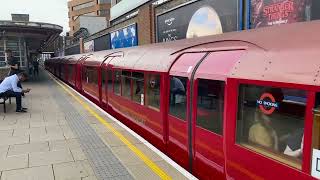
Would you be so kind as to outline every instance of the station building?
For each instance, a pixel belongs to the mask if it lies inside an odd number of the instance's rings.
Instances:
[[[33,54],[38,54],[48,47],[47,46],[55,40],[63,30],[61,26],[53,24],[46,23],[34,22],[29,21],[29,15],[25,14],[12,14],[12,21],[0,20],[0,67],[5,67],[7,64],[7,56],[6,58],[5,50],[9,49],[13,51],[13,56],[20,60],[20,65],[23,69],[28,66],[28,60],[31,60]]]

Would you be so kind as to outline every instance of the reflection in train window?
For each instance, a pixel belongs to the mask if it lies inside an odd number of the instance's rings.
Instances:
[[[197,111],[197,119],[196,124],[201,127],[217,134],[222,135],[223,118],[224,106],[224,82],[220,81],[216,81],[210,80],[200,79],[198,85]]]
[[[121,79],[121,70],[115,70],[114,73],[114,93],[118,95],[120,95],[121,91],[121,83],[120,85]]]
[[[130,99],[131,99],[131,72],[127,71],[122,71],[121,81],[122,87],[122,93],[121,95]]]
[[[146,78],[146,82],[147,82],[145,102],[147,106],[152,107],[150,108],[160,109],[160,75],[156,74],[149,74]]]
[[[174,76],[170,77],[170,97],[169,95],[170,101],[170,114],[182,120],[186,120],[186,110],[187,100],[186,96],[187,84],[187,78],[183,77]]]
[[[306,92],[301,90],[281,88],[256,86],[252,85],[241,85],[239,90],[237,130],[237,143],[239,143],[245,147],[274,159],[280,161],[301,170],[304,125],[304,121],[306,106]]]
[[[137,72],[133,72],[132,74],[133,86],[133,99],[134,101],[140,103],[138,104],[144,105],[144,74],[142,73]]]
[[[108,82],[107,86],[107,90],[108,92],[112,92],[112,80],[113,82],[112,77],[112,71],[113,70],[109,69],[107,71],[107,84]]]

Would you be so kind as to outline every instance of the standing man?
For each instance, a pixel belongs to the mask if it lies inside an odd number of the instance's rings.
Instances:
[[[33,76],[36,77],[37,76],[38,78],[39,72],[39,68],[38,70],[39,64],[38,60],[35,59],[33,62]]]
[[[14,57],[11,50],[9,49],[8,49],[5,51],[7,55],[7,62],[10,67],[9,77],[10,76],[14,74],[16,74],[20,72],[20,68],[19,61],[15,58]]]
[[[16,97],[16,112],[26,112],[27,108],[23,108],[21,104],[22,99],[21,98],[21,97],[23,93],[27,93],[31,90],[29,89],[27,89],[25,90],[19,87],[18,86],[19,81],[25,81],[27,78],[27,74],[22,72],[23,73],[16,74],[10,75],[12,76],[7,77],[1,82],[0,87],[0,95],[3,95]]]

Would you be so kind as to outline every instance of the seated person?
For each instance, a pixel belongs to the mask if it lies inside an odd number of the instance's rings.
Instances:
[[[285,153],[286,155],[298,158],[302,158],[303,146],[303,137],[304,137],[303,133],[304,129],[302,128],[298,128],[294,133],[290,134],[289,139],[288,137],[287,145],[284,151],[284,155]]]
[[[278,137],[276,132],[272,126],[271,118],[268,115],[264,114],[258,110],[255,113],[255,120],[256,122],[250,127],[249,132],[249,139],[248,137],[249,142],[257,144],[265,147],[270,148],[276,151],[278,151]]]
[[[1,82],[0,87],[0,94],[3,95],[16,97],[16,112],[27,112],[26,109],[21,106],[21,99],[22,93],[27,93],[31,90],[29,89],[23,90],[22,88],[18,87],[18,83],[21,81],[25,81],[27,78],[27,74],[23,73],[19,73],[18,75],[16,74],[10,75],[12,76],[7,77]]]

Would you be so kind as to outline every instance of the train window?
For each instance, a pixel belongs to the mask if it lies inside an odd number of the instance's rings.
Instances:
[[[306,92],[302,90],[291,89],[270,87],[266,87],[250,85],[240,85],[239,91],[238,104],[237,137],[237,142],[243,146],[264,155],[287,164],[298,169],[301,169],[303,136],[304,128],[304,121],[306,106]]]
[[[107,97],[106,96],[106,77],[107,79],[106,74],[106,70],[104,69],[102,69],[101,80],[101,84],[102,88],[101,86],[102,92],[101,91],[102,95],[102,101],[105,102],[106,102]]]
[[[68,65],[68,78],[69,82],[74,83],[74,66],[72,65]]]
[[[151,108],[160,109],[160,75],[156,74],[149,74],[146,78],[146,83],[147,81],[146,88],[146,95],[145,100],[146,106],[150,107]]]
[[[170,78],[170,97],[169,95],[170,101],[170,114],[174,116],[180,118],[178,119],[185,120],[186,118],[186,112],[187,100],[186,96],[187,84],[187,78],[183,77],[173,76],[171,77]]]
[[[93,67],[89,67],[85,68],[83,79],[83,89],[92,95],[96,96],[94,97],[99,97],[98,86],[98,73],[97,68]]]
[[[224,82],[220,81],[216,81],[210,80],[200,79],[198,85],[197,111],[197,119],[196,124],[201,127],[217,134],[222,135],[223,118],[224,106]]]
[[[120,95],[121,91],[121,83],[120,85],[121,79],[121,71],[119,70],[115,70],[114,73],[114,93],[118,95]]]
[[[127,71],[122,71],[121,81],[122,87],[122,93],[121,95],[130,99],[131,99],[131,72]]]
[[[144,74],[142,73],[137,72],[133,72],[132,74],[133,86],[133,100],[136,102],[141,103],[139,104],[144,105]]]
[[[107,72],[107,84],[108,82],[107,86],[107,90],[108,92],[112,92],[112,70],[108,69]]]

